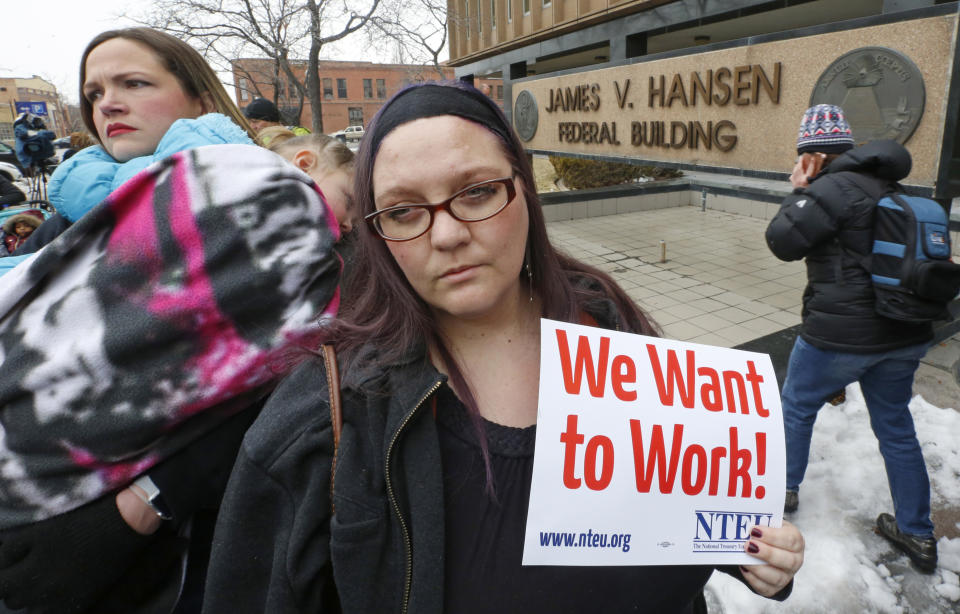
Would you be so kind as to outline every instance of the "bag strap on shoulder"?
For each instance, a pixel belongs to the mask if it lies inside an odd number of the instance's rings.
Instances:
[[[337,455],[342,427],[342,410],[340,390],[340,379],[336,355],[334,347],[328,344],[322,344],[321,348],[326,369],[326,374],[329,396],[330,416],[334,442],[334,452],[331,465],[330,487],[331,503],[331,513],[335,512],[333,501],[334,483]]]
[[[885,186],[881,187],[865,178],[860,174],[855,172],[843,173],[850,181],[870,197],[874,202],[874,207],[882,199],[887,196],[894,196],[896,192],[902,191],[902,187],[899,183],[892,181],[888,181]],[[870,255],[860,254],[851,250],[844,250],[838,241],[838,248],[852,256],[859,265],[868,273],[872,273],[872,267]]]

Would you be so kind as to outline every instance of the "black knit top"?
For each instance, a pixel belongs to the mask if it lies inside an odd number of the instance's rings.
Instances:
[[[523,543],[532,474],[536,427],[513,428],[482,420],[490,454],[496,494],[496,501],[485,492],[486,478],[482,456],[473,425],[464,406],[447,386],[438,391],[436,411],[443,467],[445,514],[444,611],[451,614],[491,613],[505,614],[623,612],[645,612],[663,614],[695,612],[694,602],[714,569],[709,566],[587,567],[521,566]]]

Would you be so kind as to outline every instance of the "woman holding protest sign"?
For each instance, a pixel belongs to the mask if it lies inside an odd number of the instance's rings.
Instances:
[[[324,612],[360,612],[577,612],[610,611],[691,612],[704,605],[701,594],[713,567],[522,567],[521,558],[537,416],[541,317],[653,335],[656,327],[607,275],[557,252],[549,243],[527,155],[498,107],[475,89],[460,85],[427,84],[402,90],[378,112],[359,151],[354,195],[369,226],[360,229],[355,288],[331,331],[344,377],[339,383],[318,357],[305,363],[280,385],[245,438],[219,516],[203,611]],[[803,559],[803,538],[787,523],[783,528],[757,528],[746,547],[761,564],[729,570],[762,595],[784,598]],[[342,429],[331,409],[331,392],[342,393]]]

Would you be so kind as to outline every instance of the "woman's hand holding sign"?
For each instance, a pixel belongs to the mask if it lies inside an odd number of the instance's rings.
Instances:
[[[803,537],[797,527],[784,520],[782,528],[756,526],[751,531],[751,536],[745,547],[749,555],[767,562],[762,565],[740,566],[745,579],[755,592],[766,597],[771,597],[788,585],[803,563],[805,546]]]

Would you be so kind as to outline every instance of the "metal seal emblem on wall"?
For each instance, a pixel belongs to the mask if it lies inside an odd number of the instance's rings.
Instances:
[[[528,141],[532,139],[536,133],[538,125],[538,109],[536,100],[532,94],[527,90],[523,90],[517,95],[514,107],[514,123],[518,136],[524,141]]]
[[[921,73],[915,64],[905,55],[886,47],[862,47],[846,53],[833,62],[820,76],[811,95],[810,104],[834,104],[842,108],[852,129],[854,140],[859,143],[880,139],[891,139],[903,144],[911,137],[922,117],[925,103],[925,90]]]

